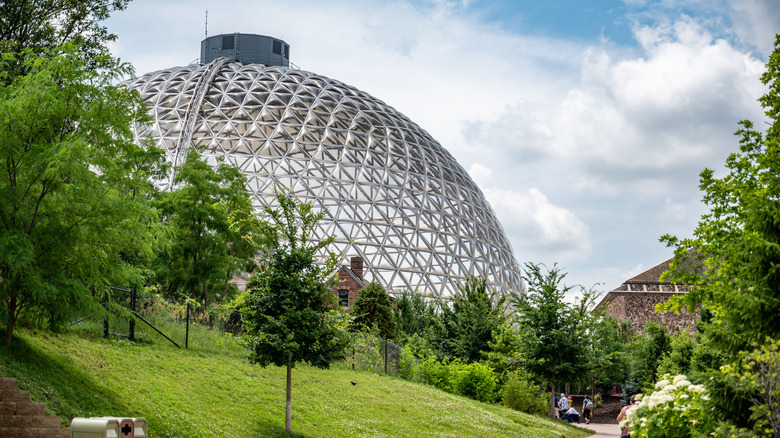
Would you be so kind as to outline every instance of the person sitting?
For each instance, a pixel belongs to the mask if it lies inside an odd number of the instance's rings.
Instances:
[[[572,422],[580,423],[580,415],[578,411],[573,407],[570,407],[565,413],[563,417],[563,419],[571,423]]]

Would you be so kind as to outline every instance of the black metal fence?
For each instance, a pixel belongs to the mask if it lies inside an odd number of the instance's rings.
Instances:
[[[158,294],[139,292],[135,290],[116,287],[111,287],[110,291],[103,296],[102,302],[107,311],[102,323],[102,333],[104,337],[112,336],[126,338],[132,341],[137,341],[136,321],[146,325],[159,335],[179,348],[190,348],[190,326],[198,325],[239,336],[243,333],[242,315],[231,308],[215,306],[206,307],[194,301],[179,303],[167,301]],[[402,347],[390,341],[362,333],[351,333],[351,342],[344,352],[345,362],[354,369],[368,371],[393,376],[400,376],[404,351]],[[74,325],[86,320],[93,319],[93,314],[71,323]]]
[[[101,302],[106,311],[102,322],[103,328],[102,333],[104,338],[111,336],[125,338],[136,342],[136,322],[139,321],[147,326],[176,346],[181,349],[181,345],[157,327],[149,318],[153,319],[161,316],[185,325],[185,332],[183,341],[185,349],[189,347],[190,325],[199,324],[234,334],[240,333],[243,327],[240,315],[233,310],[212,306],[208,309],[201,305],[190,301],[183,304],[170,302],[164,299],[157,294],[147,293],[140,293],[135,290],[112,286],[102,295]],[[94,318],[94,314],[75,320],[71,326]]]
[[[370,335],[358,333],[352,333],[352,343],[345,352],[345,357],[348,364],[354,369],[364,370],[394,376],[399,376],[401,363],[401,359],[403,352],[403,348],[396,344],[387,340],[378,338]]]

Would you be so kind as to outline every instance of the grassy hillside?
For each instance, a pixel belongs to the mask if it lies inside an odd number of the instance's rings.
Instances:
[[[274,366],[266,369],[248,364],[241,348],[224,335],[216,334],[189,351],[178,349],[172,345],[149,340],[136,344],[121,340],[104,340],[87,331],[58,335],[19,329],[12,348],[0,347],[0,363],[4,377],[15,377],[19,388],[31,391],[33,401],[46,403],[47,413],[61,416],[64,422],[75,416],[138,416],[147,418],[151,437],[283,437],[285,370]],[[430,387],[337,366],[327,371],[299,365],[293,372],[293,431],[300,437],[469,437],[577,437],[590,435],[586,431],[507,409],[451,395]]]

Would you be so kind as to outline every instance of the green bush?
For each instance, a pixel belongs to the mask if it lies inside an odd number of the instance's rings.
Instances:
[[[453,393],[471,398],[483,402],[493,402],[495,398],[495,391],[497,380],[496,375],[492,369],[479,363],[463,364],[459,362],[454,362],[450,364],[450,386]]]
[[[416,382],[420,380],[420,362],[412,352],[412,348],[408,343],[404,347],[399,360],[399,375],[402,379]]]
[[[443,362],[439,362],[434,356],[429,356],[420,363],[420,378],[423,382],[448,392],[452,392],[450,386],[450,365],[446,358]]]
[[[594,408],[595,408],[599,407],[602,403],[603,402],[603,398],[601,394],[600,393],[596,393],[593,399]]]
[[[484,402],[493,402],[495,398],[495,393],[497,382],[497,377],[494,371],[489,367],[479,363],[465,364],[458,359],[450,361],[445,358],[441,363],[432,355],[418,362],[410,353],[411,347],[407,345],[401,366],[401,374],[403,378],[422,382],[451,393],[464,396]]]
[[[507,375],[507,380],[502,389],[502,404],[510,408],[523,412],[535,414],[544,414],[547,410],[547,403],[548,401],[546,393],[539,394],[538,386],[528,379],[524,372],[520,371],[515,371]]]

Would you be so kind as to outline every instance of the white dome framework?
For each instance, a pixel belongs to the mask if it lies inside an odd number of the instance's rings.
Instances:
[[[268,205],[275,187],[283,187],[302,200],[310,200],[325,211],[325,217],[315,229],[315,238],[336,237],[332,250],[346,257],[358,255],[364,258],[368,280],[377,281],[390,291],[408,290],[448,297],[470,275],[484,277],[492,287],[501,292],[525,290],[519,268],[501,226],[483,194],[456,160],[423,129],[381,101],[342,82],[301,70],[235,62],[221,58],[205,65],[190,65],[150,73],[125,85],[138,91],[149,106],[155,123],[136,127],[137,136],[151,136],[174,164],[179,164],[187,147],[204,146],[203,158],[214,165],[220,156],[247,175],[256,206]]]

